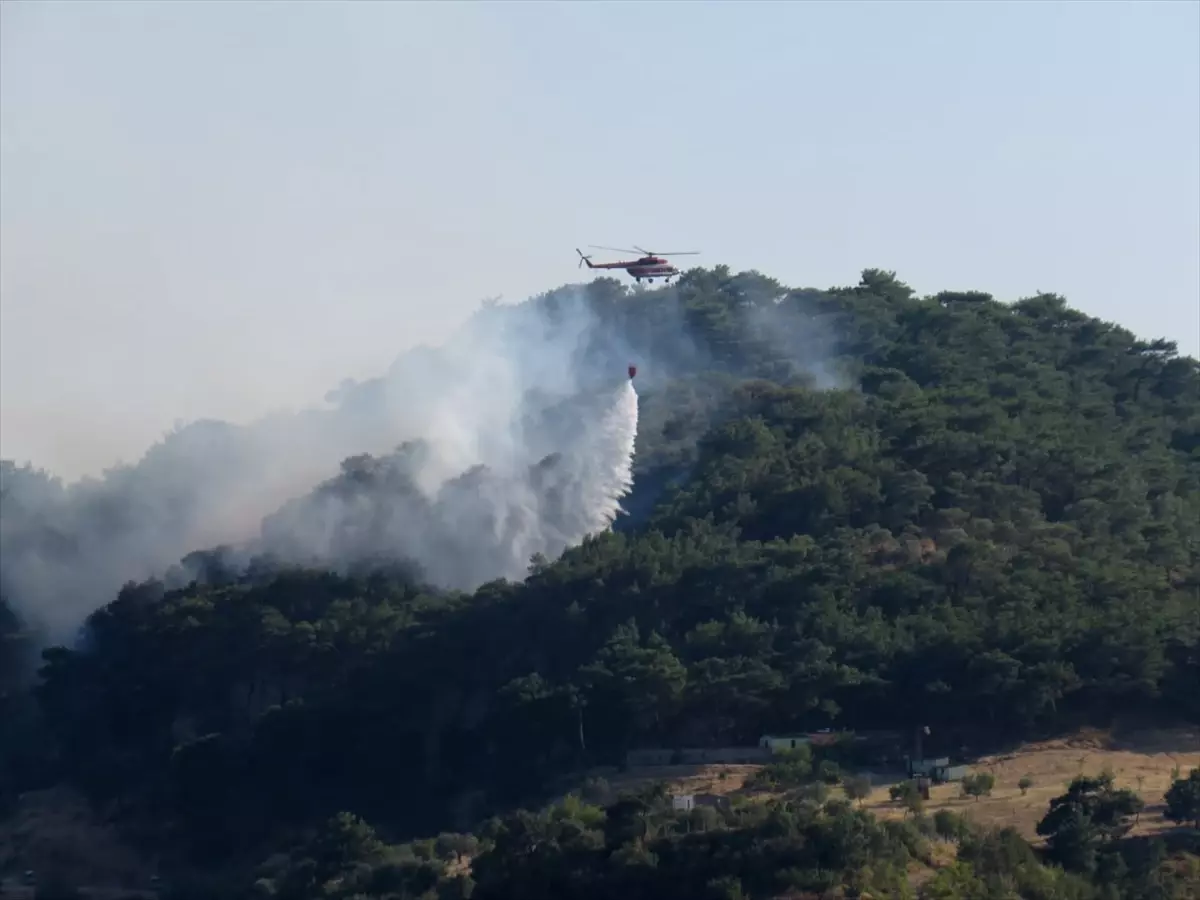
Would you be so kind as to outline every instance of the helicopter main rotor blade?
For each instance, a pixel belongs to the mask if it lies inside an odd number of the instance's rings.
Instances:
[[[606,251],[630,254],[634,254],[641,251],[618,248],[607,247],[596,245],[588,245],[595,249],[608,250]]]
[[[660,251],[656,251],[649,255],[665,256],[690,255],[699,255],[701,251],[676,251],[670,252]]]

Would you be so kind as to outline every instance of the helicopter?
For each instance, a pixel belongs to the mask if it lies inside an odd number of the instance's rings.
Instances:
[[[683,255],[697,255],[700,251],[684,251],[668,253],[652,252],[636,246],[634,250],[589,245],[596,249],[628,254],[641,253],[642,257],[635,260],[593,264],[589,256],[576,249],[580,257],[580,268],[585,262],[589,269],[623,269],[639,283],[644,279],[653,284],[654,279],[660,277],[669,284],[671,278],[681,273],[663,257]]]

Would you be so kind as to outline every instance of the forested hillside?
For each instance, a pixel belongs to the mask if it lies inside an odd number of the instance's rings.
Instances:
[[[635,292],[603,279],[586,288],[605,345],[618,344],[642,365],[634,489],[618,526],[551,561],[534,559],[529,579],[456,594],[432,588],[401,558],[345,576],[282,567],[263,557],[247,570],[226,565],[218,551],[192,560],[196,582],[133,584],[89,619],[83,644],[49,649],[31,695],[24,692],[21,622],[0,606],[0,710],[21,740],[5,741],[1,791],[66,780],[118,815],[140,843],[201,868],[259,859],[342,810],[354,813],[394,841],[475,829],[484,818],[540,802],[552,776],[621,760],[628,748],[752,744],[764,733],[826,728],[974,731],[981,743],[1129,713],[1200,721],[1200,365],[1164,341],[1146,342],[1044,294],[1007,305],[974,291],[920,298],[891,274],[869,269],[855,288],[791,291],[761,275],[690,271],[675,288]],[[780,869],[876,872],[859,883],[896,897],[906,860],[922,857],[921,836],[872,823],[865,814],[784,807],[726,822],[740,861],[719,872],[706,836],[667,836],[638,844],[622,832],[638,808],[610,810],[493,825],[475,873],[482,897],[666,897],[667,872],[694,871],[694,888],[720,896],[774,897],[782,883],[754,875],[773,853]],[[984,886],[1005,852],[985,837],[961,837],[963,870],[935,881],[936,897],[1008,897]],[[1091,882],[1064,880],[1023,855],[1022,897],[1090,897]],[[322,491],[371,492],[373,474],[395,469],[358,461]],[[564,860],[557,893],[535,876],[547,828]],[[433,880],[362,888],[355,896],[415,896],[438,887]],[[281,896],[321,896],[308,872]],[[589,880],[614,852],[631,868]],[[662,874],[649,875],[630,854],[656,855]],[[809,852],[780,849],[797,834],[808,834]],[[788,885],[820,887],[797,873]]]

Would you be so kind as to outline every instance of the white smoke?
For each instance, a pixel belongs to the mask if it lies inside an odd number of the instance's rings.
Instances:
[[[341,474],[264,520],[262,539],[241,552],[263,554],[279,561],[325,567],[345,571],[400,557],[416,564],[425,578],[442,587],[469,591],[495,578],[523,579],[534,555],[553,559],[588,535],[607,530],[621,512],[620,501],[630,490],[638,411],[637,396],[630,381],[615,389],[608,387],[574,397],[547,413],[560,419],[570,437],[555,451],[538,459],[539,447],[516,443],[495,465],[476,465],[427,492],[428,472],[442,467],[427,442],[412,442],[386,458],[359,457],[346,461]],[[533,433],[545,438],[549,430],[543,426]]]
[[[625,375],[629,350],[585,291],[569,287],[519,305],[481,309],[445,347],[407,352],[378,380],[344,385],[327,399],[329,405],[293,414],[277,414],[243,427],[219,422],[196,422],[166,437],[136,463],[66,487],[37,470],[4,462],[0,479],[0,594],[26,618],[46,628],[54,640],[68,640],[87,614],[113,599],[122,584],[162,576],[192,552],[225,544],[262,550],[283,558],[341,568],[375,558],[409,557],[433,583],[465,589],[495,577],[522,578],[534,553],[552,559],[586,535],[610,526],[629,485],[638,400]]]

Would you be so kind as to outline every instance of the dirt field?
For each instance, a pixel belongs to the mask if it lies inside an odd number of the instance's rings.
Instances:
[[[962,797],[958,785],[936,785],[931,792],[930,811],[945,808],[968,815],[974,821],[999,827],[1014,826],[1030,840],[1037,840],[1036,827],[1053,797],[1062,794],[1070,781],[1079,774],[1097,775],[1106,770],[1113,772],[1117,786],[1136,791],[1147,804],[1134,831],[1139,834],[1150,833],[1171,825],[1162,818],[1163,795],[1171,783],[1171,772],[1177,766],[1182,774],[1200,765],[1200,729],[1145,732],[1122,739],[1097,731],[1081,733],[1073,738],[1028,745],[1011,754],[981,758],[972,765],[974,771],[990,771],[997,780],[991,796],[977,800]],[[889,801],[886,787],[875,791],[866,803],[880,815],[901,815]],[[1035,783],[1023,797],[1017,783],[1026,775]]]
[[[743,787],[745,780],[762,767],[757,765],[712,764],[642,767],[620,775],[608,773],[604,776],[615,789],[636,789],[661,781],[668,781],[673,794],[708,793],[721,795],[739,792]]]
[[[1037,841],[1036,824],[1046,812],[1050,799],[1064,792],[1067,784],[1079,774],[1096,775],[1107,769],[1114,774],[1117,786],[1135,790],[1147,804],[1134,833],[1150,833],[1171,825],[1162,818],[1163,796],[1170,783],[1172,770],[1177,767],[1183,775],[1200,764],[1200,728],[1143,731],[1121,736],[1099,731],[1083,732],[1071,738],[1027,745],[1009,755],[984,757],[970,764],[973,771],[990,771],[997,780],[991,796],[977,800],[962,797],[959,784],[934,785],[927,810],[950,809],[982,824],[1016,827],[1028,840]],[[646,768],[609,780],[616,788],[663,780],[670,781],[673,793],[739,793],[744,782],[759,766],[683,766]],[[888,788],[895,780],[879,778],[875,789],[862,805],[882,817],[902,817],[904,812],[889,800]],[[1034,785],[1023,796],[1017,784],[1025,776],[1032,778]]]

